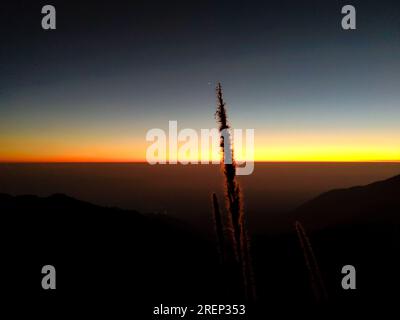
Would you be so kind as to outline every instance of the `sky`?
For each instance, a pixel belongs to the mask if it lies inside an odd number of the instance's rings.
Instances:
[[[103,161],[144,161],[149,142],[145,139],[147,131],[153,128],[167,129],[169,120],[177,120],[179,128],[215,128],[215,84],[220,81],[223,87],[230,123],[233,128],[255,129],[255,155],[257,161],[389,161],[400,160],[400,3],[396,1],[351,1],[357,12],[357,30],[344,31],[341,27],[341,7],[349,2],[332,0],[262,1],[78,1],[3,1],[0,5],[0,162]],[[42,30],[41,25],[41,7],[46,4],[55,5],[57,30]]]

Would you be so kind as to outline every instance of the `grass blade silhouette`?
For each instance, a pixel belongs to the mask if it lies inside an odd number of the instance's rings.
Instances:
[[[328,297],[326,289],[315,255],[309,239],[302,225],[299,221],[296,221],[295,224],[296,231],[302,248],[305,261],[307,268],[309,271],[311,285],[315,298],[317,302],[321,302],[326,301]]]
[[[225,199],[227,210],[229,214],[226,220],[227,225],[227,229],[231,229],[233,233],[233,237],[231,245],[236,255],[237,261],[242,271],[242,284],[245,298],[249,300],[255,300],[256,297],[249,248],[246,224],[246,219],[244,214],[242,197],[239,184],[236,179],[236,164],[234,158],[234,154],[230,136],[225,103],[223,99],[222,88],[219,82],[216,87],[217,103],[217,109],[215,114],[217,122],[219,126],[220,136],[220,145],[222,153],[221,160],[221,165],[225,180]]]
[[[215,193],[213,193],[212,197],[212,201],[214,217],[214,222],[217,239],[218,246],[218,250],[220,255],[221,263],[222,263],[226,260],[225,243],[224,231],[222,215],[221,214],[217,197]]]

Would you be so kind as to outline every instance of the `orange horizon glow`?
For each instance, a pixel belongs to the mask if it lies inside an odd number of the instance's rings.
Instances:
[[[29,161],[15,161],[9,160],[11,161],[0,161],[0,164],[100,164],[104,163],[117,164],[147,164],[147,161],[114,161],[116,160],[108,161],[92,161],[78,160],[74,161],[60,160],[51,160]],[[399,163],[400,160],[379,160],[357,161],[359,160],[349,161],[345,160],[339,161],[333,161],[329,160],[323,161],[280,161],[256,160],[255,163],[294,163],[292,164],[301,163],[361,163]],[[192,162],[187,165],[194,165]],[[198,165],[202,165],[199,161]],[[181,166],[182,164],[177,163]]]
[[[0,163],[147,163],[146,157],[140,158],[114,158],[92,157],[49,157],[45,158],[33,157],[31,158],[27,157],[25,158],[19,157],[17,158],[6,158],[0,159]],[[351,158],[350,156],[336,157],[330,157],[325,155],[321,155],[318,157],[311,158],[298,156],[297,159],[295,156],[286,158],[255,158],[253,162],[263,163],[261,162],[276,163],[341,163],[339,162],[348,163],[357,163],[367,162],[376,163],[381,162],[391,163],[400,162],[400,158],[370,158],[366,156],[357,158]],[[196,160],[197,164],[201,164],[201,158],[193,159],[192,157],[190,165]],[[166,163],[169,164],[168,158]],[[240,160],[244,162],[244,159]]]
[[[290,162],[294,163],[299,162],[371,162],[400,162],[400,157],[379,157],[377,153],[364,154],[355,152],[341,155],[332,154],[309,154],[306,152],[302,154],[294,152],[291,156],[282,157],[280,152],[269,150],[269,156],[260,151],[261,156],[256,154],[254,162]],[[86,156],[63,156],[41,157],[39,155],[31,157],[27,156],[9,157],[0,158],[0,163],[147,163],[145,156],[120,157]],[[201,165],[201,158],[189,158],[192,163],[196,161]],[[237,161],[244,161],[246,160],[237,156]],[[212,157],[212,159],[219,161],[220,157]],[[167,156],[167,165],[169,161]]]
[[[281,134],[272,132],[256,135],[254,161],[259,162],[400,162],[400,135],[387,132],[367,133],[360,134],[352,132],[341,133],[326,133],[319,135],[308,134],[303,132],[298,134],[292,133]],[[131,163],[146,162],[146,150],[152,143],[147,141],[141,136],[137,135],[132,137],[108,136],[97,136],[79,135],[65,136],[61,135],[31,136],[0,136],[0,163],[7,163]],[[196,153],[187,157],[192,161],[197,159],[200,164],[201,158],[200,149]],[[243,160],[242,153],[235,149],[235,157],[238,161]],[[214,153],[207,157],[219,161],[220,153]]]
[[[288,148],[263,149],[256,151],[254,162],[350,162],[400,162],[400,156],[398,150],[391,150],[391,152],[382,153],[378,151],[358,149],[339,148],[331,148],[331,150],[317,149],[294,147],[286,147]],[[140,154],[123,154],[105,155],[104,153],[89,155],[73,155],[69,154],[65,155],[41,155],[23,154],[4,156],[0,156],[0,163],[146,163],[145,150]],[[191,162],[197,161],[200,165],[201,157],[188,157]],[[211,159],[219,161],[220,156],[212,156]],[[234,157],[239,161],[245,161],[239,156]],[[167,163],[169,162],[167,156]]]

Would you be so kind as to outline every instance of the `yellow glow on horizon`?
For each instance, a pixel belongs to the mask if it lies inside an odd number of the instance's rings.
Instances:
[[[400,134],[395,135],[388,133],[368,133],[358,134],[353,132],[339,133],[327,133],[319,135],[305,134],[294,134],[267,136],[263,136],[259,139],[255,153],[255,157],[256,161],[294,161],[339,162],[387,161],[396,161],[400,160]]]
[[[146,143],[132,139],[115,139],[111,138],[105,139],[94,137],[73,138],[69,137],[30,137],[22,139],[18,137],[7,138],[1,137],[0,142],[1,147],[0,154],[0,161],[3,162],[132,162],[143,161],[143,151],[146,147]]]
[[[379,135],[375,134],[363,135],[347,134],[308,135],[304,134],[268,135],[256,136],[255,161],[260,162],[264,161],[281,162],[361,162],[384,161],[400,161],[400,135]],[[0,141],[0,162],[146,162],[146,149],[152,142],[146,142],[143,137],[125,138],[115,137],[106,137],[48,136],[34,137],[19,136],[7,137],[1,136]],[[200,152],[190,156],[190,160],[197,159],[200,164],[201,156]],[[211,158],[218,161],[220,157],[220,153],[214,153]],[[237,160],[243,159],[238,152],[235,156]]]

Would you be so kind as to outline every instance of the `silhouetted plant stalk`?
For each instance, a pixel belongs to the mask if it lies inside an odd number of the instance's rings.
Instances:
[[[222,215],[221,214],[217,197],[215,193],[213,193],[212,198],[213,209],[214,215],[214,220],[216,235],[217,235],[218,249],[222,264],[226,260],[225,245],[225,241],[223,223]]]
[[[315,298],[317,302],[321,302],[326,301],[328,297],[326,289],[314,252],[312,248],[311,243],[302,225],[299,221],[296,221],[295,224],[296,231],[302,248],[305,261],[308,270],[309,270],[311,285]]]
[[[237,255],[235,252],[233,245],[235,241],[233,236],[232,223],[230,222],[230,215],[226,213],[226,210],[220,209],[218,200],[216,194],[213,194],[212,199],[213,211],[213,215],[218,245],[218,250],[220,254],[220,278],[226,291],[226,294],[232,299],[236,299],[243,295],[243,290],[242,283],[236,280],[241,279],[241,268],[237,260]]]
[[[237,262],[242,270],[242,284],[245,296],[249,300],[255,300],[256,296],[251,262],[249,250],[249,244],[246,225],[246,219],[243,208],[242,197],[239,185],[236,179],[236,164],[234,159],[234,155],[228,123],[225,103],[223,99],[221,84],[219,82],[216,88],[217,100],[216,119],[219,126],[220,136],[221,158],[221,166],[225,179],[225,200],[228,213],[225,223],[225,229],[229,233],[230,229],[234,235],[231,238],[230,245],[235,254]]]

